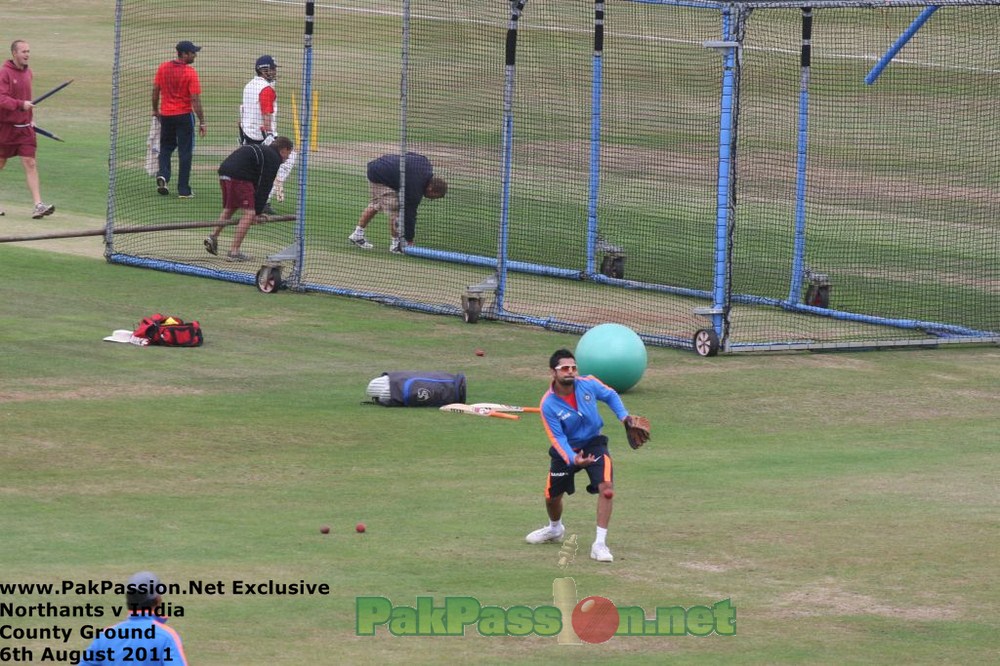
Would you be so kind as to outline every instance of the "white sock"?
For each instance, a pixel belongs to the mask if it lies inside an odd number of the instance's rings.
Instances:
[[[606,540],[607,532],[607,528],[602,528],[598,526],[596,529],[596,537],[595,544],[605,544]]]
[[[365,230],[360,226],[356,226],[356,228],[354,232],[355,235],[360,236],[364,236]]]
[[[550,528],[559,530],[558,529],[562,528],[562,524],[561,517],[559,520],[555,521],[550,520]]]

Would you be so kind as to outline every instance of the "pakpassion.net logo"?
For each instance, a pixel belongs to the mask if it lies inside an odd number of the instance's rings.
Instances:
[[[558,578],[553,581],[553,605],[532,607],[483,605],[476,598],[465,596],[446,597],[439,603],[432,597],[417,597],[414,606],[394,606],[389,598],[372,596],[356,597],[356,635],[374,636],[380,626],[394,636],[462,636],[473,624],[482,636],[557,636],[560,644],[603,643],[615,636],[707,636],[713,634],[728,636],[736,634],[736,609],[728,598],[710,605],[657,607],[650,617],[638,606],[618,606],[603,596],[589,596],[578,602],[574,578]]]

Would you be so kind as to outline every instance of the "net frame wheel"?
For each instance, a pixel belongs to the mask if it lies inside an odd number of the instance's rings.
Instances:
[[[281,266],[264,265],[258,272],[256,278],[256,286],[261,293],[268,294],[273,293],[279,289],[281,284]]]
[[[609,254],[604,256],[601,263],[600,272],[607,277],[618,279],[624,279],[624,257],[619,255],[613,255]]]
[[[717,355],[720,349],[719,338],[713,329],[699,329],[693,337],[693,347],[696,353],[703,357],[712,357]]]
[[[830,307],[830,289],[829,285],[810,285],[807,289],[805,300],[806,305],[827,309]]]
[[[478,322],[482,308],[482,298],[471,296],[466,296],[462,298],[463,320],[469,324],[474,324]]]

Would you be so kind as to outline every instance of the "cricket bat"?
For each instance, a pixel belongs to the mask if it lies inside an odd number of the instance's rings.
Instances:
[[[158,171],[158,158],[160,150],[161,124],[158,117],[152,116],[149,133],[147,139],[147,149],[145,161],[145,169],[147,174],[152,177],[157,175]]]
[[[515,420],[519,420],[519,416],[515,414],[509,414],[493,410],[489,408],[479,407],[462,403],[452,403],[440,407],[440,411],[461,413],[478,416],[491,417]]]
[[[485,408],[493,411],[505,413],[540,413],[540,408],[536,407],[527,407],[498,403],[494,403],[484,402],[482,403],[476,403],[469,405],[474,408]]]

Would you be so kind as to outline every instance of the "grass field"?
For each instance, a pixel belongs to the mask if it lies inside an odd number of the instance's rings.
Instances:
[[[548,354],[577,338],[526,327],[416,314],[349,299],[311,294],[262,295],[250,287],[106,264],[98,238],[0,246],[7,279],[0,311],[0,584],[124,579],[139,569],[153,569],[167,582],[223,583],[228,594],[168,595],[191,664],[575,663],[992,664],[1000,655],[997,591],[1000,351],[992,347],[877,353],[753,355],[701,359],[689,353],[651,348],[647,375],[624,399],[630,409],[653,419],[653,441],[638,453],[627,449],[620,428],[610,426],[617,492],[609,542],[617,561],[601,566],[587,558],[594,527],[594,500],[581,492],[567,500],[566,525],[582,544],[577,557],[562,568],[558,546],[527,546],[523,535],[543,523],[542,490],[547,462],[543,430],[534,416],[515,422],[361,405],[368,380],[388,370],[437,369],[468,374],[469,400],[534,404],[546,387]],[[45,125],[68,140],[39,150],[44,196],[59,207],[45,222],[32,222],[19,163],[0,172],[1,229],[10,234],[101,227],[107,182],[107,99],[112,17],[106,2],[70,0],[44,4],[43,19],[2,9],[7,33],[31,40],[37,91],[76,77],[61,103],[45,109]],[[707,606],[729,599],[736,608],[736,636],[616,636],[605,644],[568,647],[545,635],[484,637],[471,625],[462,637],[357,635],[357,597],[386,597],[397,607],[464,596],[501,608],[550,606],[554,578],[573,576],[580,599],[593,594],[642,609]],[[31,649],[38,664],[43,649],[83,650],[82,625],[106,626],[119,595],[72,592],[63,596],[3,593],[0,602],[23,608],[43,602],[105,610],[101,618],[0,617],[0,650]],[[144,348],[106,343],[101,338],[156,311],[202,321],[207,343],[200,349]],[[232,594],[236,581],[328,584],[329,594],[253,596]],[[67,642],[3,636],[55,625],[74,631]]]

